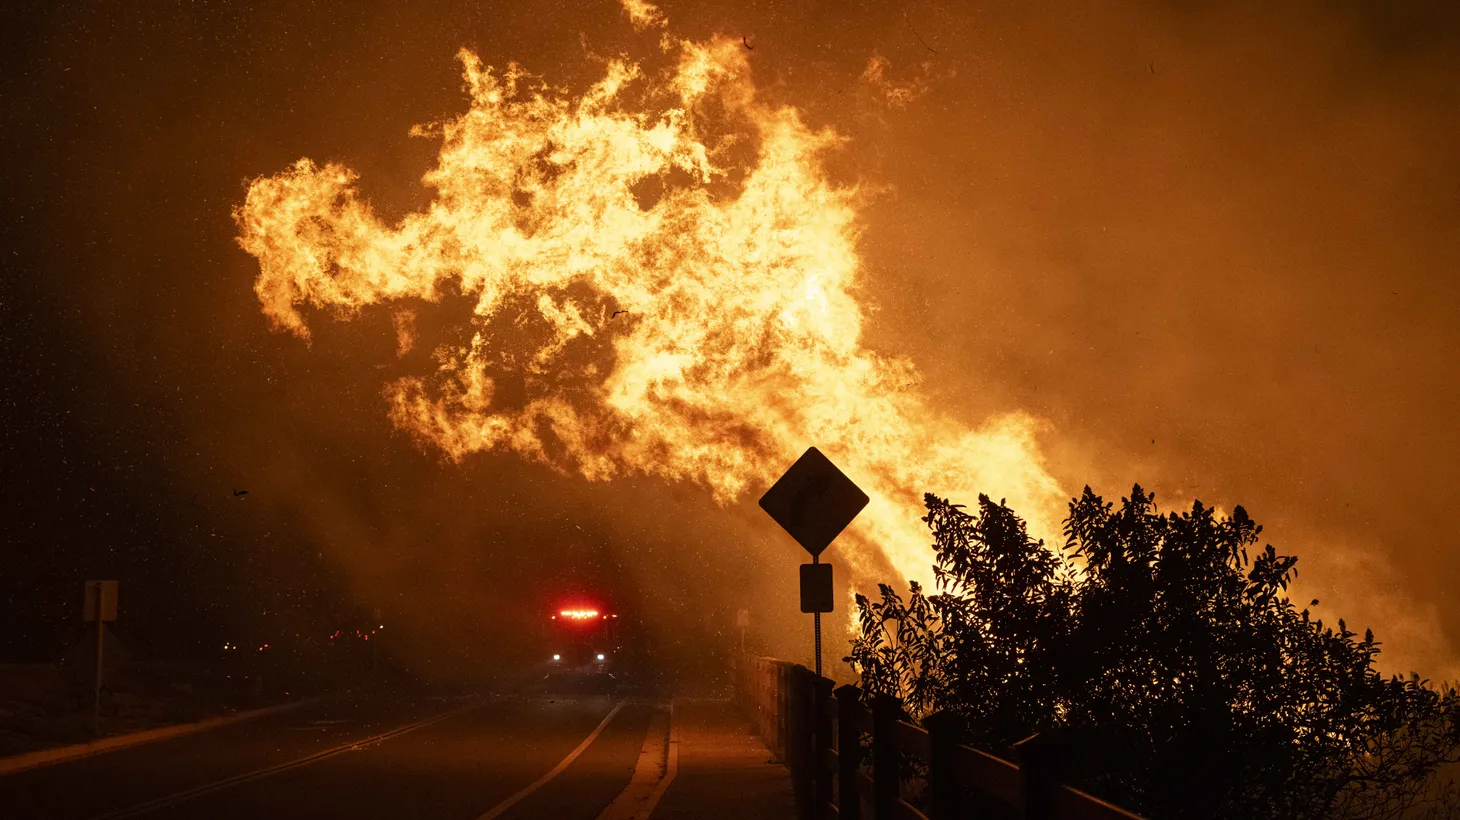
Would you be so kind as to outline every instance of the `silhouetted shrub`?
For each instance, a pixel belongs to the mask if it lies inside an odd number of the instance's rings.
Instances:
[[[932,494],[925,497],[938,594],[929,595],[914,582],[906,599],[884,584],[878,602],[858,595],[860,633],[848,658],[868,690],[899,695],[915,716],[943,709],[960,716],[966,743],[998,752],[1035,732],[1054,732],[1068,743],[1073,782],[1151,818],[1384,818],[1457,815],[1454,785],[1441,782],[1436,769],[1460,757],[1460,699],[1453,688],[1436,689],[1417,677],[1384,679],[1372,666],[1380,647],[1369,631],[1361,639],[1340,620],[1335,631],[1293,605],[1286,593],[1298,559],[1256,547],[1261,529],[1240,506],[1224,517],[1197,501],[1189,512],[1162,514],[1138,485],[1117,509],[1087,489],[1069,505],[1064,556],[1032,538],[1011,508],[980,495],[977,515]]]

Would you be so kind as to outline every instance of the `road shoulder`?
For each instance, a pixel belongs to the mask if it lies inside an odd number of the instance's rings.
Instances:
[[[650,718],[643,743],[629,783],[613,802],[597,816],[597,820],[640,820],[649,816],[668,784],[672,781],[677,761],[673,759],[672,707],[656,709]]]
[[[194,722],[167,726],[103,738],[90,742],[46,749],[0,758],[0,777],[41,767],[70,761],[153,742],[194,734],[296,709],[319,700],[313,698],[225,715]]]

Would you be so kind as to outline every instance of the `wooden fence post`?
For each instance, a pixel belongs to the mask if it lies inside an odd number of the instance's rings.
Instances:
[[[889,820],[894,817],[895,805],[900,797],[899,755],[895,743],[894,726],[903,716],[900,700],[890,695],[882,694],[874,697],[872,706],[874,719],[873,742],[873,767],[875,820]]]
[[[764,688],[761,665],[759,659],[755,659],[752,663],[750,672],[754,705],[754,716],[758,734],[769,744],[764,717],[763,702]]]
[[[797,817],[801,820],[814,820],[814,770],[811,764],[811,756],[814,750],[811,708],[811,672],[800,665],[786,667],[787,679],[787,744],[785,760],[792,778]]]
[[[838,706],[838,794],[837,803],[839,820],[860,820],[861,804],[857,786],[857,780],[862,755],[857,713],[861,706],[862,691],[849,683],[835,690]]]
[[[787,719],[788,687],[787,680],[787,665],[780,663],[774,664],[775,678],[774,716],[776,727],[777,747],[776,751],[783,762],[788,760],[787,753],[788,732]]]
[[[812,684],[812,728],[813,740],[811,754],[811,761],[813,776],[813,817],[817,820],[824,820],[825,807],[833,802],[833,773],[825,766],[825,750],[833,750],[833,720],[827,710],[833,695],[834,682],[824,677],[814,677]]]
[[[1055,820],[1054,796],[1056,787],[1063,781],[1068,757],[1065,744],[1055,735],[1035,734],[1015,744],[1011,750],[1020,767],[1024,785],[1025,815],[1026,820]]]
[[[931,755],[928,765],[928,783],[931,820],[953,820],[963,814],[960,810],[961,792],[955,769],[954,759],[959,741],[959,731],[961,722],[957,716],[947,711],[940,711],[924,717],[923,724],[929,735]]]
[[[775,667],[766,661],[762,659],[759,663],[758,676],[760,680],[760,689],[761,693],[760,708],[762,735],[773,754],[778,754],[777,748],[778,740],[774,718],[775,688]]]

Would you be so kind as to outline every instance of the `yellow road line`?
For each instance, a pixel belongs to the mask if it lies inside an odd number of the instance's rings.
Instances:
[[[534,782],[497,805],[478,818],[478,820],[491,820],[500,816],[514,805],[527,797],[560,774],[591,745],[623,707],[625,703],[620,701],[585,739],[551,770]]]

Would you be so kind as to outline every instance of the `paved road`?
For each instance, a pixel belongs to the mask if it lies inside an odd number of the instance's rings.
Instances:
[[[0,817],[60,820],[223,818],[382,818],[427,817],[443,820],[478,820],[550,773],[582,746],[577,756],[555,776],[493,817],[595,819],[629,784],[656,707],[602,696],[485,698],[481,700],[376,696],[337,700],[212,731],[0,777]]]

